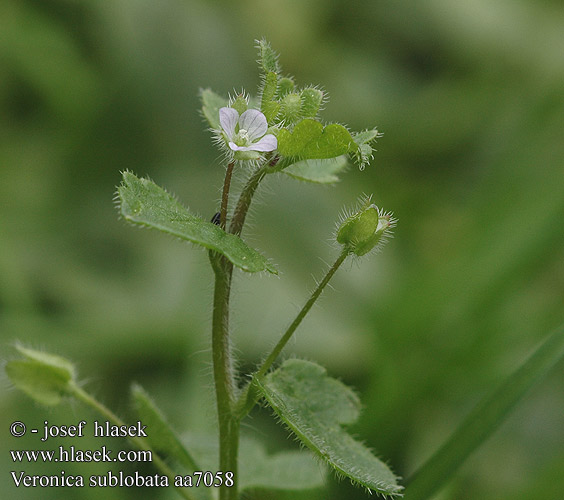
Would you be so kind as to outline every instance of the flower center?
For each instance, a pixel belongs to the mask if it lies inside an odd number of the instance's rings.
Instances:
[[[237,145],[240,146],[248,146],[250,143],[249,134],[248,136],[248,131],[244,129],[240,129],[238,133],[236,135],[233,142]]]

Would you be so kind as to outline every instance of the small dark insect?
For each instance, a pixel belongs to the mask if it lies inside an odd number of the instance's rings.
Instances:
[[[216,225],[220,225],[220,212],[216,212],[211,219],[211,222]]]

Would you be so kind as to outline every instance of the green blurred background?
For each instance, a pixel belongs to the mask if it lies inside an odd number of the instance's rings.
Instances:
[[[354,166],[334,188],[306,185],[283,176],[266,179],[244,238],[279,264],[281,279],[236,274],[233,333],[243,369],[250,369],[282,333],[337,250],[329,242],[339,210],[365,192],[400,220],[394,238],[381,255],[345,266],[285,352],[317,361],[358,390],[365,405],[362,419],[352,430],[405,478],[442,443],[475,404],[525,359],[546,334],[564,320],[564,9],[560,0],[434,1],[259,0],[234,2],[181,0],[148,1],[4,0],[0,4],[0,346],[2,360],[14,358],[14,340],[74,359],[87,388],[127,419],[129,385],[136,380],[150,392],[179,431],[213,429],[209,342],[212,273],[205,253],[162,235],[129,227],[119,218],[112,199],[123,169],[150,176],[207,219],[217,210],[224,166],[199,113],[198,89],[208,86],[223,95],[243,88],[254,94],[258,83],[254,39],[265,36],[281,55],[282,68],[301,84],[321,84],[330,97],[322,119],[345,123],[355,130],[377,126],[382,133],[373,164],[362,173]],[[524,400],[503,427],[470,459],[436,500],[561,500],[564,489],[564,368],[562,364]],[[61,467],[12,464],[7,448],[41,448],[31,436],[18,440],[8,435],[9,423],[21,419],[30,427],[50,423],[67,424],[100,418],[77,403],[45,410],[14,389],[2,374],[0,484],[4,498],[81,499],[175,498],[171,490],[15,489],[8,470],[56,473]],[[296,446],[264,411],[254,414],[247,431],[258,433],[271,450]],[[332,479],[322,499],[367,498],[363,491]],[[68,463],[67,474],[103,473],[108,467]],[[104,443],[84,437],[80,447],[97,447]]]

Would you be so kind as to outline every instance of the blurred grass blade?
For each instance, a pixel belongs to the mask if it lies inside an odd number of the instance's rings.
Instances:
[[[227,233],[218,226],[193,215],[175,198],[150,180],[136,177],[133,173],[126,171],[123,175],[123,181],[118,190],[121,213],[125,219],[133,223],[153,228],[199,245],[222,254],[236,266],[247,272],[253,272],[268,271],[277,275],[276,270],[264,256],[247,246],[238,236]]]
[[[513,408],[524,396],[530,387],[541,378],[559,361],[564,357],[564,325],[551,335],[524,364],[511,375],[502,386],[474,410],[443,446],[417,471],[409,478],[405,493],[405,500],[422,500],[429,499],[453,474],[475,449],[485,441],[501,424]]]
[[[354,392],[339,381],[328,376],[324,368],[314,363],[295,359],[291,359],[282,364],[277,370],[260,379],[255,379],[258,389],[281,420],[285,424],[295,433],[299,440],[313,451],[340,475],[348,477],[352,482],[384,495],[399,495],[402,489],[397,483],[397,478],[384,463],[374,456],[368,448],[351,437],[342,426],[353,423],[359,416],[360,402]]]
[[[147,425],[150,430],[148,438],[150,444],[155,450],[173,458],[190,470],[200,470],[193,458],[183,445],[170,425],[166,420],[164,416],[149,396],[141,386],[135,384],[132,388],[132,395],[134,402],[135,408],[142,422]]]

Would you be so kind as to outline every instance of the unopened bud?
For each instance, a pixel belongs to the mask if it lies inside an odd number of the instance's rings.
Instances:
[[[300,95],[292,92],[286,95],[280,102],[280,115],[283,121],[288,124],[297,122],[301,116],[301,109],[302,105]]]
[[[361,256],[382,245],[390,235],[390,229],[395,225],[395,221],[390,213],[385,213],[373,204],[369,204],[370,199],[367,199],[361,208],[343,220],[338,229],[336,238],[338,243],[344,245],[350,252],[358,256]]]
[[[315,118],[319,112],[321,105],[323,101],[323,92],[316,88],[311,87],[303,90],[302,89],[301,96],[302,105],[301,110],[302,116],[306,118]]]

